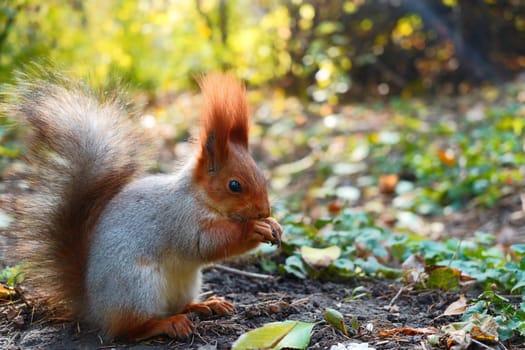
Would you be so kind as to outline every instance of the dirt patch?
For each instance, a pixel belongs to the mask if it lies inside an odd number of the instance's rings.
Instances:
[[[438,291],[406,291],[401,293],[390,310],[386,308],[402,286],[398,282],[376,281],[361,279],[354,279],[340,283],[311,280],[301,280],[288,276],[280,276],[270,280],[251,278],[213,269],[205,272],[204,292],[209,291],[233,301],[236,306],[236,314],[232,316],[202,320],[196,320],[195,336],[185,341],[176,341],[166,338],[160,337],[138,344],[130,344],[119,342],[104,345],[96,331],[90,331],[75,323],[54,324],[47,322],[42,323],[42,316],[34,314],[29,308],[21,308],[20,313],[24,320],[24,325],[18,328],[12,320],[8,321],[6,316],[7,306],[2,307],[3,316],[0,325],[0,349],[41,349],[45,348],[62,349],[124,348],[137,349],[153,347],[183,349],[229,349],[232,343],[242,334],[268,322],[286,320],[298,320],[319,323],[314,329],[309,349],[329,349],[332,345],[351,341],[358,342],[366,342],[377,349],[416,349],[427,343],[425,336],[398,336],[390,338],[380,338],[378,331],[404,326],[419,327],[436,326],[454,320],[450,318],[437,318],[449,304],[458,297],[452,293],[445,293]],[[354,318],[358,320],[360,327],[360,333],[347,337],[323,321],[323,310],[328,307],[335,308],[345,315],[348,321]],[[352,301],[344,301],[356,286],[365,286],[369,296]]]

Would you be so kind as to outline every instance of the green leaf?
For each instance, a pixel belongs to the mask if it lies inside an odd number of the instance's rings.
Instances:
[[[298,321],[284,321],[282,322],[276,322],[268,323],[261,327],[250,331],[240,336],[232,346],[232,350],[245,350],[266,349],[270,350],[291,349],[301,350],[306,348],[310,342],[311,333],[315,323],[302,322]]]
[[[290,256],[285,260],[284,269],[286,272],[291,274],[301,279],[302,279],[306,278],[307,274],[304,264],[300,257],[296,256],[297,255],[294,255]]]
[[[519,289],[523,287],[525,287],[525,280],[519,282],[511,289],[511,293],[513,293]]]
[[[286,349],[304,349],[308,346],[310,342],[311,334],[312,330],[316,323],[301,322],[297,322],[296,326],[281,340],[275,348],[275,350]]]
[[[332,223],[333,219],[332,218],[328,218],[324,217],[325,218],[320,218],[315,221],[314,226],[318,229],[319,229],[331,223]]]
[[[460,284],[459,284],[461,273],[459,270],[447,267],[437,267],[429,273],[428,286],[432,288],[439,288],[443,290],[451,290],[459,288]]]
[[[22,283],[24,279],[24,274],[21,270],[19,265],[12,267],[7,267],[0,271],[0,281],[2,281],[8,285],[8,286],[13,287],[17,284]]]
[[[525,244],[513,244],[515,245],[511,245],[511,249],[515,251],[516,253],[521,255],[525,255]]]
[[[324,313],[324,317],[327,322],[334,327],[339,330],[346,336],[348,336],[348,332],[344,320],[344,316],[338,311],[334,309],[330,308],[326,308]]]

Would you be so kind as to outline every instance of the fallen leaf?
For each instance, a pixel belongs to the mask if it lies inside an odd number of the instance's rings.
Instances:
[[[342,206],[340,202],[338,201],[333,201],[328,204],[328,209],[330,213],[334,214],[338,214],[342,210]]]
[[[447,344],[447,348],[453,350],[465,350],[469,348],[472,342],[472,340],[471,335],[467,332],[463,330],[458,330],[449,333],[448,336],[446,343]]]
[[[396,174],[381,174],[379,178],[379,186],[380,192],[386,194],[390,194],[394,192],[398,183],[399,179],[398,175]]]
[[[348,336],[348,332],[344,320],[344,316],[338,311],[334,309],[330,308],[326,308],[324,312],[324,317],[326,321],[337,329],[341,331],[345,336]]]
[[[297,322],[296,326],[279,342],[275,348],[275,350],[288,349],[304,349],[308,346],[310,342],[311,334],[312,330],[316,323],[304,322]]]
[[[303,350],[309,345],[312,330],[316,323],[301,322],[299,321],[283,321],[270,323],[241,335],[232,346],[232,350],[269,349],[269,350],[292,349]]]
[[[455,165],[456,161],[456,158],[454,152],[450,149],[443,150],[443,149],[438,151],[438,156],[442,163],[448,166],[451,166]]]
[[[498,325],[495,319],[489,315],[481,315],[475,318],[481,322],[479,326],[477,325],[472,328],[471,334],[474,339],[481,341],[485,341],[494,342],[498,341]]]
[[[0,285],[0,299],[7,300],[11,298],[12,296],[16,295],[16,291],[13,289]]]
[[[466,321],[453,323],[442,326],[440,330],[440,339],[443,339],[449,349],[467,349],[470,345],[473,339],[478,341],[493,342],[498,342],[498,324],[491,315],[485,314],[474,314],[470,320]]]
[[[301,255],[304,261],[310,265],[314,267],[326,267],[333,263],[334,261],[338,259],[341,253],[341,249],[336,246],[332,246],[325,248],[320,249],[306,246],[301,246]]]
[[[275,322],[266,324],[259,328],[250,331],[242,335],[236,340],[232,346],[232,350],[266,349],[273,349],[284,337],[290,333],[293,328],[297,325],[298,321],[286,321],[282,322]]]
[[[443,315],[456,315],[463,314],[465,311],[467,307],[467,301],[466,297],[462,294],[461,294],[460,298],[454,302],[450,304],[444,312]]]
[[[426,270],[429,276],[428,281],[428,286],[431,288],[439,288],[443,290],[450,290],[458,288],[475,280],[475,278],[463,274],[461,270],[445,266],[431,265],[432,266],[427,266]]]
[[[490,333],[478,326],[474,326],[471,331],[471,337],[479,341],[483,341],[494,342],[498,340],[498,336],[496,331],[495,335]],[[497,331],[497,327],[496,330]]]

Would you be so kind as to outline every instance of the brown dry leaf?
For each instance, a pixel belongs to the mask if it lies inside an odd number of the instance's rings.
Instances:
[[[460,276],[460,282],[462,282],[462,284],[467,284],[467,283],[476,281],[476,278],[472,277],[468,275],[466,275],[462,273]]]
[[[462,314],[465,312],[467,305],[467,301],[466,297],[462,294],[461,294],[460,298],[454,302],[450,304],[444,312],[443,315],[457,315]]]
[[[390,194],[394,192],[396,187],[399,180],[399,178],[397,174],[382,174],[379,178],[379,186],[380,192],[386,194]]]
[[[397,328],[389,330],[384,330],[379,332],[380,337],[386,337],[394,335],[398,335],[401,334],[410,336],[417,335],[429,335],[436,334],[438,333],[438,329],[434,327],[417,328],[407,327],[400,327],[402,328]]]
[[[483,314],[485,315],[474,314],[472,318],[468,321],[452,323],[441,327],[440,338],[447,343],[447,348],[454,350],[467,349],[471,344],[473,339],[479,342],[498,342],[498,327],[497,323],[491,315]]]
[[[330,213],[334,214],[338,214],[342,210],[342,206],[341,202],[337,201],[333,201],[328,204],[328,209]]]
[[[485,341],[494,342],[498,341],[498,325],[493,317],[480,317],[481,325],[479,326],[474,326],[471,331],[471,334],[473,338],[479,341]]]
[[[471,337],[479,341],[483,341],[494,342],[498,341],[498,339],[497,332],[495,335],[484,332],[481,327],[476,326],[475,325],[471,331]]]
[[[443,149],[438,151],[438,156],[442,163],[448,166],[451,166],[455,165],[456,161],[456,158],[454,152],[450,149],[443,150]]]
[[[464,330],[456,330],[458,331],[453,331],[447,334],[447,338],[446,343],[448,349],[453,350],[459,350],[468,349],[472,343],[471,336],[469,333]]]

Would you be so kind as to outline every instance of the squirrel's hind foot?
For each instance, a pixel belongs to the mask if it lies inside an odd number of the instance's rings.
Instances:
[[[233,304],[227,301],[221,297],[212,296],[206,300],[206,301],[188,304],[184,309],[184,313],[190,312],[194,312],[202,316],[210,316],[214,314],[222,316],[226,315],[230,315],[234,313],[234,308]]]
[[[166,335],[172,338],[179,339],[188,338],[193,332],[194,324],[185,314],[178,314],[176,315],[162,319],[152,319],[146,322],[142,325],[134,329],[129,332],[129,338],[136,342],[159,335]]]

